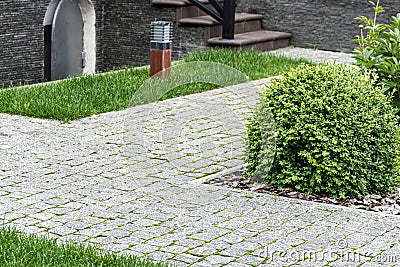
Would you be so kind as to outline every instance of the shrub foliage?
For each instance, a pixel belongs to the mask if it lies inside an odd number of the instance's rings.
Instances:
[[[375,3],[371,1],[374,6],[375,13],[374,18],[369,18],[362,16],[355,18],[363,23],[360,27],[360,34],[356,40],[359,46],[355,48],[354,57],[356,61],[356,65],[364,69],[371,70],[378,75],[378,83],[382,84],[385,94],[391,98],[392,103],[395,107],[400,108],[400,13],[392,17],[391,23],[387,24],[377,23],[377,15],[385,11],[383,9],[379,4],[379,0]]]
[[[254,116],[248,124],[247,161],[249,165],[245,174],[249,177],[257,173],[265,173],[264,182],[277,185],[281,188],[289,186],[307,193],[324,193],[335,197],[356,196],[391,190],[398,181],[399,126],[397,125],[394,110],[380,88],[375,85],[369,74],[348,66],[327,64],[315,66],[302,66],[289,73],[284,74],[282,79],[275,79],[262,95]],[[263,142],[259,139],[266,135],[261,133],[260,127],[264,122],[266,110],[270,110],[275,118],[276,155],[268,174],[269,165],[262,163],[269,160],[263,159],[263,155],[272,155],[264,152]]]

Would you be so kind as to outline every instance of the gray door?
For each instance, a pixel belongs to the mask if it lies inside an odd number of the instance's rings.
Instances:
[[[83,37],[83,20],[81,11],[76,0],[61,0],[56,9],[53,22],[52,45],[52,80],[61,79],[70,76],[78,76],[82,74],[83,69],[82,65]]]

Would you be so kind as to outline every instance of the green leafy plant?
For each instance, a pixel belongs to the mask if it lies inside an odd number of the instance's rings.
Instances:
[[[349,66],[325,64],[316,66],[303,66],[283,75],[283,79],[275,79],[262,95],[254,116],[248,123],[247,161],[249,165],[245,174],[248,178],[263,173],[265,182],[280,187],[292,187],[305,193],[323,193],[336,197],[357,196],[391,190],[398,181],[398,163],[400,127],[397,123],[393,108],[379,86],[370,78],[370,74]],[[276,149],[274,162],[270,166],[265,155],[271,155],[263,145],[268,142],[259,139],[271,136],[271,134],[264,135],[261,125],[266,125],[264,119],[270,120],[268,112],[272,113],[275,121]]]
[[[249,118],[249,124],[246,125],[247,131],[246,154],[246,161],[248,165],[245,171],[244,175],[250,177],[254,175],[256,171],[260,161],[261,156],[260,152],[262,148],[262,139],[260,127],[258,121],[255,117]]]
[[[379,4],[379,0],[375,3],[371,1],[375,13],[373,18],[371,19],[364,16],[357,17],[356,19],[364,23],[360,26],[360,34],[355,41],[357,42],[359,46],[355,48],[354,57],[356,61],[356,65],[362,68],[371,70],[379,76],[377,82],[382,83],[385,94],[390,97],[394,106],[400,109],[400,13],[395,16],[393,16],[390,24],[385,24],[377,23],[377,16],[385,11]]]

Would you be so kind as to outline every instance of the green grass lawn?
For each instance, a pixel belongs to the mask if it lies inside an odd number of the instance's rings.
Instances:
[[[81,77],[68,79],[50,84],[38,85],[28,87],[24,86],[0,90],[0,112],[43,118],[56,119],[64,122],[89,116],[95,114],[124,109],[128,107],[136,91],[149,77],[149,68],[139,68],[135,69],[125,69],[100,75],[89,75]],[[246,52],[226,49],[222,50],[208,50],[192,54],[175,64],[202,61],[221,63],[234,68],[244,73],[252,80],[273,76],[289,70],[303,63],[310,63],[301,59],[291,59],[280,56],[250,51]],[[205,91],[219,87],[213,84],[201,83],[193,83],[178,87],[161,98],[163,99]]]
[[[167,264],[153,263],[147,260],[140,259],[133,256],[120,256],[114,253],[110,253],[97,250],[95,248],[88,246],[68,244],[58,245],[54,239],[49,239],[32,235],[28,235],[15,230],[16,229],[0,228],[0,266],[5,267],[42,267],[46,266],[51,267],[98,267],[102,266],[119,267],[164,267],[168,266]]]

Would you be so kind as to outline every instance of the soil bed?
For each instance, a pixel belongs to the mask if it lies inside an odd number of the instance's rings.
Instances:
[[[393,192],[383,192],[378,194],[363,196],[365,197],[347,198],[333,198],[326,195],[312,194],[307,194],[299,192],[294,189],[289,187],[278,190],[275,185],[258,183],[242,176],[244,169],[240,170],[214,179],[204,181],[206,184],[210,184],[218,186],[223,186],[260,193],[267,193],[275,195],[311,201],[329,204],[339,205],[358,209],[395,215],[400,215],[400,187],[395,187]]]

